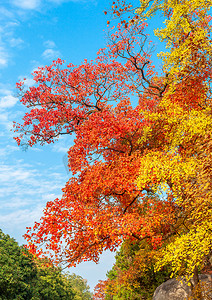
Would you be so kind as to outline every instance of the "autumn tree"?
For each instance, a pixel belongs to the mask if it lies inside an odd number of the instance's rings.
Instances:
[[[159,53],[163,61],[163,68],[166,75],[167,88],[161,100],[157,110],[152,113],[144,109],[142,113],[145,119],[161,127],[160,131],[164,134],[164,146],[163,150],[153,149],[147,155],[141,158],[141,167],[138,184],[142,186],[146,183],[151,183],[156,193],[160,192],[165,193],[173,198],[179,210],[175,225],[169,235],[179,235],[176,241],[174,237],[164,252],[158,264],[160,266],[167,263],[172,263],[174,275],[178,272],[187,273],[188,277],[192,274],[197,272],[197,266],[201,268],[204,256],[211,252],[211,175],[210,171],[211,159],[210,151],[211,137],[211,49],[211,28],[210,23],[211,17],[209,13],[212,3],[211,1],[157,1],[140,0],[140,7],[136,8],[136,16],[128,22],[137,22],[146,18],[151,18],[160,11],[165,18],[165,27],[155,29],[155,35],[165,42],[168,51]],[[124,1],[117,1],[112,12],[114,16],[123,15],[130,9]],[[146,137],[142,136],[142,141],[151,137],[153,127],[149,126],[146,130]],[[122,10],[124,4],[127,10]],[[201,177],[204,172],[204,181]]]
[[[173,274],[187,274],[189,279],[201,265],[204,257],[211,249],[211,153],[211,44],[208,12],[211,6],[211,1],[196,1],[190,10],[190,2],[185,0],[177,1],[141,1],[141,5],[127,22],[122,19],[120,26],[110,32],[108,46],[100,51],[95,61],[84,61],[80,66],[68,65],[64,68],[64,62],[59,59],[50,66],[43,67],[34,72],[34,86],[25,91],[23,81],[17,84],[21,94],[21,102],[30,109],[23,119],[23,125],[15,124],[15,130],[20,133],[16,139],[18,143],[32,146],[37,143],[52,143],[62,135],[75,134],[74,144],[68,151],[69,165],[72,175],[63,190],[63,197],[47,203],[43,216],[33,229],[29,228],[26,238],[29,242],[28,247],[34,252],[49,250],[54,253],[55,260],[70,266],[82,261],[91,260],[97,262],[100,254],[107,249],[114,251],[125,240],[141,242],[145,240],[157,253],[161,258],[156,265],[158,269],[167,264],[171,265]],[[165,28],[156,31],[156,35],[166,42],[169,52],[159,54],[163,61],[163,72],[157,73],[152,65],[145,29],[147,25],[146,20],[159,10],[162,11],[166,19]],[[118,16],[132,9],[130,5],[124,6],[124,2],[117,1],[118,5],[114,5],[113,12]],[[42,250],[37,249],[42,244],[46,245]]]
[[[211,145],[211,131],[212,127],[211,104],[211,27],[209,23],[211,19],[210,12],[212,1],[193,1],[191,7],[191,1],[163,1],[159,2],[141,1],[141,6],[137,12],[142,19],[146,14],[150,16],[158,10],[162,10],[166,19],[164,28],[155,30],[155,34],[165,43],[169,51],[158,54],[163,60],[163,68],[169,75],[169,87],[166,94],[160,104],[161,110],[159,115],[149,115],[151,119],[168,122],[166,126],[166,151],[149,153],[150,164],[146,161],[141,164],[141,173],[139,180],[143,184],[142,180],[150,180],[155,177],[154,189],[164,189],[172,196],[179,208],[175,229],[177,234],[163,251],[157,266],[162,266],[167,263],[171,263],[174,275],[180,271],[189,277],[194,273],[194,283],[198,282],[197,270],[202,267],[204,257],[210,253],[212,244],[211,233],[212,216],[211,205],[212,201],[211,184]],[[143,170],[151,167],[152,174]]]
[[[22,93],[21,102],[30,108],[30,112],[25,115],[23,125],[15,125],[21,135],[16,139],[19,144],[22,140],[31,146],[36,143],[51,143],[61,135],[75,133],[76,137],[73,145],[68,152],[70,169],[74,175],[67,183],[63,191],[63,198],[48,202],[41,222],[35,225],[32,233],[25,236],[34,243],[29,243],[29,247],[34,248],[36,244],[45,243],[47,248],[53,250],[58,261],[72,265],[83,260],[93,260],[97,262],[100,253],[106,249],[115,250],[122,242],[124,238],[129,237],[139,240],[145,238],[156,244],[161,242],[161,231],[163,235],[169,231],[175,209],[173,203],[169,199],[162,201],[148,195],[151,191],[147,185],[139,189],[135,181],[139,174],[141,154],[155,145],[161,147],[163,140],[156,140],[153,136],[151,141],[139,142],[140,138],[145,132],[147,124],[140,112],[143,106],[153,111],[166,87],[162,79],[153,77],[154,71],[151,65],[149,56],[145,49],[146,36],[144,30],[146,23],[128,27],[118,26],[117,31],[112,34],[110,43],[107,48],[100,51],[97,60],[89,63],[86,61],[77,68],[70,64],[62,70],[62,61],[58,60],[48,67],[41,68],[34,73],[34,80],[38,84],[23,93],[23,82],[17,84]],[[137,94],[140,103],[134,107],[129,103],[132,93]],[[161,225],[156,226],[156,218]],[[144,87],[147,94],[142,95]],[[24,140],[29,136],[28,141]]]

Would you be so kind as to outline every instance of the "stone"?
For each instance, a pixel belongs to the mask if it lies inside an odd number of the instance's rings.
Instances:
[[[156,289],[153,296],[153,300],[182,300],[187,299],[187,297],[191,296],[191,290],[190,285],[189,287],[184,279],[179,280],[179,281],[175,279],[171,279],[158,286]],[[203,296],[203,300],[212,300],[212,275],[210,274],[200,274],[199,277],[200,280],[204,285],[208,291],[207,296],[205,295]]]

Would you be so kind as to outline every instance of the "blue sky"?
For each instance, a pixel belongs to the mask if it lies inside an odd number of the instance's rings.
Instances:
[[[85,59],[94,59],[99,48],[103,47],[105,42],[105,34],[102,30],[107,29],[106,23],[107,19],[103,12],[108,8],[109,1],[101,0],[0,0],[0,160],[0,185],[1,189],[0,198],[1,203],[0,218],[0,227],[4,232],[9,234],[17,240],[20,244],[24,242],[22,236],[25,232],[25,226],[32,226],[34,222],[39,220],[46,202],[61,196],[61,191],[69,177],[63,162],[65,154],[72,141],[71,137],[63,138],[53,145],[31,148],[24,152],[13,140],[13,135],[11,131],[12,121],[18,121],[24,115],[24,109],[18,101],[17,92],[15,88],[15,83],[26,76],[28,86],[33,84],[31,74],[37,67],[50,64],[53,59],[61,58],[68,62],[78,64]],[[111,269],[114,259],[114,254],[104,253],[99,264],[89,263],[82,263],[78,268],[69,270],[86,278],[92,290],[100,278],[104,280],[107,270]]]
[[[13,135],[11,131],[12,121],[20,119],[24,112],[24,108],[19,104],[15,87],[16,82],[26,76],[28,86],[32,85],[32,78],[30,74],[39,66],[50,64],[53,59],[61,58],[78,65],[84,58],[94,59],[99,48],[104,45],[105,41],[106,18],[103,12],[108,7],[108,1],[104,0],[65,1],[59,0],[0,0],[0,185],[1,189],[0,198],[0,227],[4,232],[9,234],[17,240],[20,244],[24,242],[22,236],[25,232],[25,227],[33,225],[34,221],[38,221],[46,202],[60,196],[62,188],[69,178],[63,163],[64,156],[71,143],[71,138],[62,139],[53,145],[31,148],[24,152],[13,140]],[[100,264],[84,263],[70,270],[86,278],[92,290],[100,278],[104,279],[107,271],[112,267],[114,254],[107,253],[102,256]]]

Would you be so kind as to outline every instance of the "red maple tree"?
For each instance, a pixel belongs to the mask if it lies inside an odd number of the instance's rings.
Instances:
[[[139,175],[140,163],[139,157],[150,149],[162,149],[164,142],[163,127],[149,121],[140,114],[141,108],[151,112],[158,110],[158,103],[166,89],[167,85],[164,79],[158,77],[151,63],[146,47],[147,36],[144,32],[146,24],[142,24],[118,25],[116,32],[111,33],[109,43],[106,48],[99,51],[97,59],[91,62],[85,61],[79,66],[69,65],[63,69],[64,62],[59,59],[50,66],[43,67],[34,72],[35,85],[24,92],[24,83],[20,81],[17,85],[22,95],[21,102],[29,108],[29,112],[25,114],[22,125],[15,123],[15,130],[20,133],[16,140],[18,144],[25,143],[31,146],[37,143],[52,143],[62,135],[75,134],[74,145],[68,150],[69,168],[73,175],[67,183],[64,189],[62,198],[47,203],[43,216],[40,221],[34,225],[33,229],[29,228],[25,236],[29,243],[28,247],[35,252],[40,244],[55,255],[56,260],[63,262],[70,266],[82,261],[91,260],[97,262],[102,250],[109,249],[114,252],[124,239],[128,238],[141,240],[145,238],[156,247],[170,230],[175,208],[172,197],[168,197],[163,201],[156,197],[151,189],[151,183],[139,189],[135,181]],[[152,135],[148,141],[140,142],[140,138],[144,133],[147,126],[152,126]]]

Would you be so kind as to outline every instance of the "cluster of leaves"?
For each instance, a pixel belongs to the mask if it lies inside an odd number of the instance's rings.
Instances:
[[[0,231],[0,299],[4,300],[9,299],[30,299],[37,300],[41,299],[45,300],[56,299],[88,300],[93,298],[86,283],[81,277],[74,274],[70,275],[61,273],[61,269],[52,265],[48,260],[44,260],[34,259],[27,249],[19,245],[14,239]]]
[[[21,96],[21,102],[30,109],[23,119],[23,124],[15,124],[14,126],[19,135],[16,139],[19,144],[25,143],[31,146],[37,143],[52,143],[62,135],[75,134],[74,145],[68,150],[69,166],[72,176],[63,190],[63,197],[47,203],[43,217],[33,228],[29,228],[26,237],[30,251],[38,254],[50,250],[57,262],[65,263],[70,266],[82,261],[91,260],[98,262],[99,256],[105,249],[115,250],[126,240],[139,245],[138,255],[134,255],[144,278],[146,255],[150,256],[155,266],[155,272],[169,265],[172,275],[186,275],[188,280],[203,266],[204,257],[208,255],[212,247],[212,203],[211,142],[212,138],[211,71],[212,66],[211,51],[210,16],[211,0],[196,0],[192,1],[184,0],[177,1],[169,0],[142,0],[140,7],[128,22],[123,22],[124,13],[130,14],[131,6],[124,6],[126,1],[117,1],[117,5],[113,4],[114,15],[121,16],[121,24],[111,30],[107,47],[100,50],[97,59],[91,62],[85,61],[79,66],[69,65],[64,68],[64,62],[59,59],[50,66],[39,68],[34,74],[35,85],[24,91],[24,82],[17,83]],[[166,42],[169,52],[159,54],[163,62],[163,70],[159,76],[152,64],[145,30],[147,26],[146,20],[158,11],[162,11],[165,18],[165,28],[155,31],[156,35]],[[101,299],[111,283],[103,282],[98,286],[97,298]],[[140,292],[143,284],[140,280]],[[39,245],[46,245],[40,250]]]
[[[108,280],[106,281],[105,292],[105,299],[108,300],[112,299],[116,300],[120,299],[124,300],[143,299],[152,299],[153,293],[157,286],[168,279],[170,276],[170,272],[167,267],[162,270],[155,272],[154,267],[156,254],[156,250],[154,250],[145,240],[141,242],[132,241],[134,242],[125,241],[122,245],[116,256],[116,260],[115,264],[112,269],[107,273]]]

